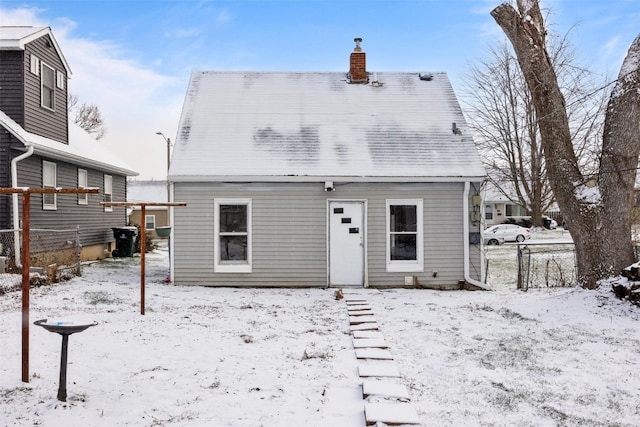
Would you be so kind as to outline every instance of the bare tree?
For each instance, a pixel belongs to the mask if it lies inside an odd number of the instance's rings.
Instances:
[[[490,12],[511,42],[534,104],[549,181],[557,201],[571,229],[576,248],[579,285],[592,289],[597,287],[599,280],[619,273],[621,269],[634,261],[634,253],[631,241],[631,219],[635,178],[640,150],[640,35],[632,42],[607,105],[598,173],[594,175],[585,173],[574,149],[566,101],[560,88],[557,75],[546,46],[546,30],[538,0],[516,0],[517,9],[505,2]]]
[[[490,50],[489,58],[472,67],[467,74],[465,92],[470,119],[484,163],[493,184],[511,201],[524,207],[531,214],[533,223],[539,226],[543,225],[543,215],[551,206],[554,200],[548,180],[535,109],[527,86],[512,49],[505,42]],[[552,62],[558,73],[562,90],[568,102],[568,110],[572,136],[580,159],[584,159],[584,163],[593,165],[593,150],[599,143],[598,131],[602,124],[605,101],[601,91],[593,90],[600,85],[589,71],[576,65],[574,50],[566,38],[555,38],[551,44]]]
[[[105,136],[107,130],[106,128],[99,109],[96,105],[84,103],[78,107],[78,96],[69,92],[67,108],[70,114],[75,112],[74,121],[77,124],[90,134],[97,140],[98,140]]]

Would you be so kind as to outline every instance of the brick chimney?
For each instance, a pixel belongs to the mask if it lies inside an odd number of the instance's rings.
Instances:
[[[368,75],[366,69],[366,53],[361,51],[360,43],[362,42],[362,38],[355,38],[354,41],[357,44],[350,56],[350,69],[349,71],[350,83],[368,83]]]

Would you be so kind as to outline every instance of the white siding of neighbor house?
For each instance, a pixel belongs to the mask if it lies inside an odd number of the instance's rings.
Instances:
[[[327,218],[328,200],[367,200],[367,257],[366,264],[369,287],[404,286],[404,277],[414,275],[421,286],[436,288],[456,288],[463,277],[463,183],[366,183],[336,184],[336,192],[325,192],[323,183],[174,183],[174,201],[187,202],[187,207],[174,208],[173,256],[174,260],[173,280],[177,284],[192,284],[216,286],[313,286],[322,287],[327,285]],[[252,202],[252,273],[214,273],[214,198],[250,198]],[[424,199],[424,271],[417,273],[386,273],[386,199]],[[479,251],[472,250],[472,277],[479,279],[480,263]],[[438,272],[437,277],[432,277],[434,270]]]

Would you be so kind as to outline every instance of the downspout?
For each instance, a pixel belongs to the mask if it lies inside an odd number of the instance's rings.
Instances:
[[[12,194],[12,200],[13,206],[12,210],[13,222],[13,226],[16,231],[14,231],[14,256],[16,267],[21,269],[21,257],[19,256],[21,249],[19,231],[19,209],[18,194]],[[12,159],[11,164],[12,187],[16,189],[18,184],[17,173],[17,163],[31,156],[34,151],[34,146],[29,145],[26,152]]]
[[[485,290],[492,290],[486,284],[471,278],[469,273],[470,267],[470,262],[469,258],[470,254],[469,245],[469,232],[470,228],[469,223],[469,200],[470,182],[465,181],[463,195],[463,216],[464,214],[463,223],[463,251],[464,279],[466,282]]]

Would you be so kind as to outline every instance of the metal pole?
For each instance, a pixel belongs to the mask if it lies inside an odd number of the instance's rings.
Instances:
[[[22,225],[22,251],[21,255],[22,271],[22,381],[29,383],[29,316],[30,266],[30,261],[29,257],[30,251],[30,193],[25,191],[22,195],[23,206]]]
[[[68,339],[69,335],[67,334],[62,334],[61,364],[60,369],[59,383],[59,387],[57,397],[58,401],[66,402],[67,394],[66,388],[67,366]]]
[[[146,231],[145,233],[146,225],[146,208],[145,204],[141,204],[141,234],[140,239],[141,261],[141,265],[140,269],[141,273],[141,315],[145,315],[145,263],[146,241]]]

